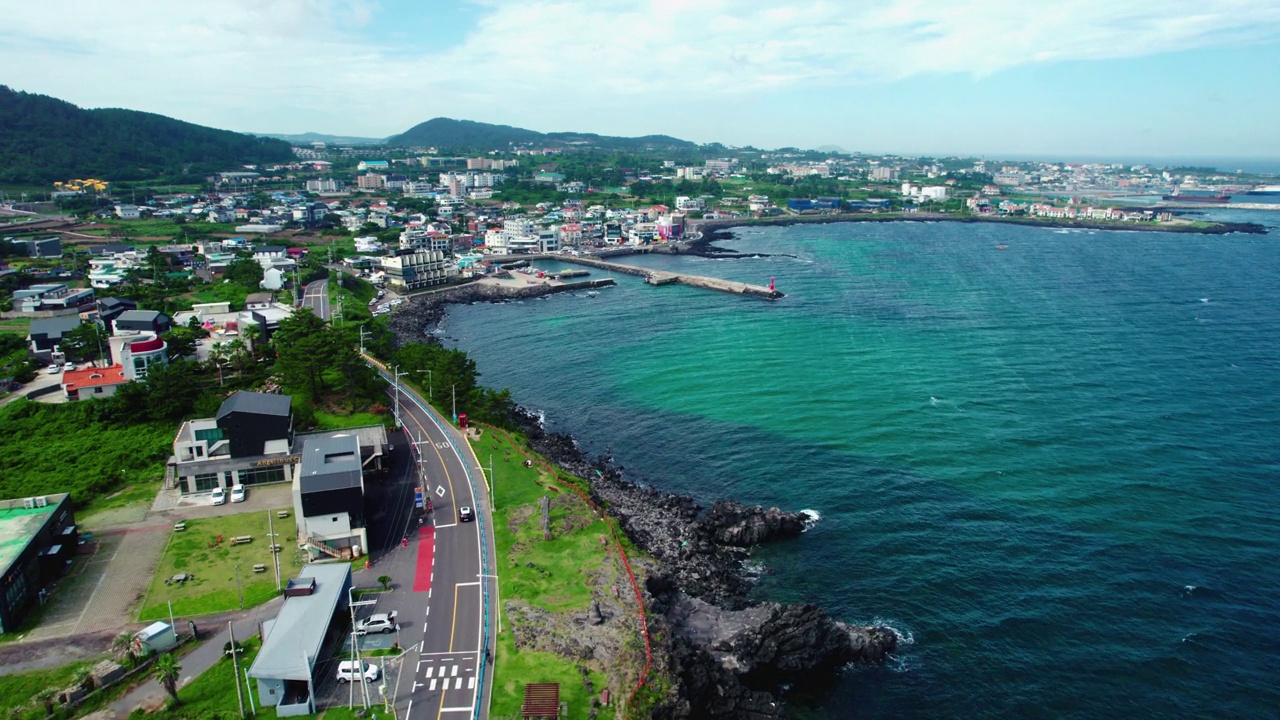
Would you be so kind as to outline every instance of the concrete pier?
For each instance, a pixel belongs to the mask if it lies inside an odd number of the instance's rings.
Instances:
[[[604,269],[613,272],[644,277],[649,284],[662,285],[676,283],[725,292],[769,299],[779,299],[785,296],[782,292],[763,286],[702,276],[643,268],[615,263],[588,257],[564,255],[545,256],[550,259]]]

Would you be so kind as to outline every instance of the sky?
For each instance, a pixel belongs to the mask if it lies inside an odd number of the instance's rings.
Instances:
[[[805,2],[738,0],[224,0],[202,4],[169,0],[0,0],[0,83],[91,107],[125,107],[241,132],[304,132],[385,138],[439,115],[551,131],[628,135],[666,134],[689,140],[766,148],[838,146],[848,151],[930,155],[1090,157],[1280,157],[1280,1],[1259,0],[859,0]]]

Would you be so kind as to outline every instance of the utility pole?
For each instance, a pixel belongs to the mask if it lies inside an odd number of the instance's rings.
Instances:
[[[496,511],[496,500],[495,496],[496,488],[496,477],[494,476],[493,463],[493,455],[490,453],[489,460],[489,484],[490,506],[491,514]]]
[[[245,714],[243,694],[239,679],[238,656],[232,621],[228,621],[228,630],[230,637],[231,652],[233,663],[233,674],[236,685],[239,708],[241,718],[243,719]]]
[[[455,425],[457,424],[458,418],[456,408],[456,384],[451,384],[452,406],[452,418]]]
[[[272,510],[267,510],[269,529],[268,535],[269,539],[269,549],[271,550],[274,562],[275,576],[277,584],[277,592],[281,592],[281,576],[279,562],[279,550],[276,546],[276,535],[273,529]]]
[[[396,391],[395,400],[395,409],[394,416],[397,424],[402,425],[400,418],[400,377],[409,373],[401,373],[399,370],[399,365],[394,366],[394,374]]]
[[[372,333],[365,330],[364,328],[364,324],[361,324],[359,328],[360,346],[360,354],[363,356],[365,353],[365,348],[364,344],[366,336],[371,336]]]
[[[244,610],[244,604],[242,587],[239,572],[239,564],[234,565],[238,593],[240,609]]]

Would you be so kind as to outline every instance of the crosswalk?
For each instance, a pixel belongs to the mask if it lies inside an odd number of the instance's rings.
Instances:
[[[446,660],[439,664],[435,664],[430,659],[419,663],[419,670],[423,664],[427,665],[422,673],[423,677],[421,681],[415,682],[415,686],[425,686],[430,691],[460,690],[464,688],[471,690],[476,688],[475,666],[471,665],[464,665],[454,664]],[[464,658],[465,661],[473,658]]]

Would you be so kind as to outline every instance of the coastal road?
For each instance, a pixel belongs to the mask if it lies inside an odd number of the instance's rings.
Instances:
[[[322,320],[327,322],[330,318],[330,307],[327,288],[329,279],[321,279],[313,282],[305,286],[301,305],[310,309]]]
[[[477,461],[464,437],[403,384],[399,393],[402,425],[420,466],[419,484],[434,506],[426,521],[408,536],[408,548],[415,562],[411,591],[399,617],[408,625],[422,631],[403,637],[404,644],[412,650],[405,658],[394,700],[401,718],[486,718],[492,670],[485,657],[485,637],[492,637],[492,626],[486,632],[486,596],[493,599],[496,589],[485,568],[493,568],[493,537],[487,514],[471,522],[461,522],[458,509],[466,505],[478,517],[488,505],[483,478]],[[395,398],[394,377],[382,368],[378,370],[391,385],[389,396]]]

